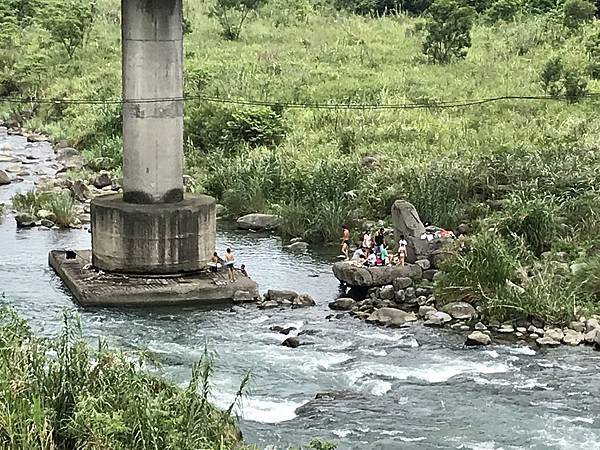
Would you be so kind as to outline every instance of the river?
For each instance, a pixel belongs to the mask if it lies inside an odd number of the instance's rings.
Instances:
[[[60,332],[64,310],[79,313],[87,339],[103,338],[110,346],[125,350],[148,349],[158,357],[163,375],[183,385],[189,379],[191,364],[202,356],[205,346],[216,355],[216,373],[213,380],[213,400],[220,406],[227,408],[245,372],[251,372],[251,382],[240,411],[242,429],[246,442],[281,449],[319,437],[336,442],[339,449],[600,449],[600,353],[585,347],[538,350],[521,343],[475,348],[464,348],[464,334],[415,326],[403,329],[389,329],[373,326],[348,317],[333,319],[327,305],[339,292],[330,268],[335,255],[325,252],[292,253],[286,250],[277,236],[238,232],[224,227],[218,234],[218,251],[230,245],[262,289],[287,288],[310,294],[318,302],[315,308],[260,311],[251,305],[244,311],[230,312],[229,308],[84,309],[77,307],[47,264],[47,254],[50,249],[90,248],[90,234],[85,230],[16,229],[15,221],[9,214],[0,221],[0,292],[4,292],[4,302],[13,306],[38,332],[49,336]],[[0,134],[0,150],[37,155],[43,159],[53,154],[48,144],[26,144],[25,139]],[[309,344],[292,350],[280,345],[286,336],[268,330],[272,325],[295,326]],[[15,191],[31,189],[31,177],[22,182],[0,187],[0,203],[9,199]],[[311,401],[318,392],[344,391],[342,399]]]

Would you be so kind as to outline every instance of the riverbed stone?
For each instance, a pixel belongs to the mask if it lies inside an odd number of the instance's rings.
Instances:
[[[315,300],[310,296],[307,294],[300,294],[292,300],[292,307],[295,308],[306,307],[315,306],[316,304]]]
[[[491,337],[488,335],[480,331],[475,331],[469,335],[465,344],[469,346],[487,345],[491,344]]]
[[[275,230],[278,226],[280,220],[279,216],[270,214],[266,214],[252,213],[238,218],[237,222],[237,227],[244,230],[265,231]]]
[[[94,197],[90,190],[89,186],[88,186],[81,180],[77,180],[69,185],[69,189],[72,193],[76,200],[83,202],[90,200]]]
[[[594,344],[597,334],[600,333],[600,331],[597,329],[593,329],[590,331],[585,333],[584,338],[585,343],[588,344]]]
[[[423,270],[424,271],[428,270],[431,266],[431,262],[427,259],[420,259],[416,261],[415,264],[419,265]]]
[[[396,200],[391,209],[392,220],[394,228],[394,236],[396,243],[399,241],[401,236],[407,237],[419,237],[425,233],[425,228],[419,217],[419,215],[415,207],[409,202],[402,200]]]
[[[298,251],[300,252],[305,251],[309,248],[309,244],[305,242],[299,241],[300,242],[296,242],[292,243],[286,247],[290,250],[294,251]]]
[[[477,322],[474,327],[476,331],[483,331],[487,330],[487,326],[481,322]]]
[[[438,279],[442,272],[436,269],[429,269],[423,271],[423,279],[434,282]]]
[[[344,261],[333,264],[332,270],[335,276],[338,280],[350,286],[367,287],[371,287],[382,286],[392,284],[398,278],[410,278],[414,280],[420,280],[422,276],[422,270],[419,266],[412,264],[407,264],[403,266],[378,266],[368,268],[354,264],[353,262]]]
[[[515,330],[513,326],[509,324],[502,324],[500,328],[498,330],[499,333],[507,334],[509,333],[513,333]]]
[[[55,221],[57,219],[56,218],[55,214],[51,211],[44,209],[40,209],[36,214],[37,218],[41,220],[46,219],[51,221]]]
[[[379,293],[379,297],[384,300],[390,300],[394,298],[395,294],[394,287],[390,285],[381,288]]]
[[[280,304],[283,300],[287,300],[291,302],[299,295],[295,291],[289,290],[285,290],[269,289],[265,295],[265,300],[274,301]]]
[[[586,331],[586,324],[579,321],[572,321],[569,326],[570,329],[575,331],[576,332],[582,333]]]
[[[589,332],[593,331],[594,330],[600,329],[600,324],[598,320],[594,318],[591,318],[586,321],[586,331]]]
[[[288,347],[291,348],[296,348],[300,346],[301,344],[300,340],[296,337],[289,337],[282,342],[282,346]]]
[[[413,281],[411,278],[407,277],[399,277],[393,280],[393,285],[396,290],[406,289],[407,288],[413,285]]]
[[[471,304],[464,302],[453,302],[445,305],[440,309],[445,312],[455,319],[462,320],[470,320],[476,317],[477,313],[475,309]]]
[[[276,301],[270,300],[265,300],[257,305],[259,309],[263,309],[274,308],[281,306],[279,305],[281,304]]]
[[[545,332],[544,336],[556,341],[561,342],[564,337],[564,334],[562,330],[558,328],[549,328],[551,329],[546,329]]]
[[[564,338],[563,336],[562,342],[568,345],[575,346],[579,345],[584,339],[584,337],[583,333],[574,330],[568,329],[564,334]]]
[[[11,179],[9,175],[3,170],[0,170],[0,185],[7,185],[11,183]]]
[[[417,318],[414,313],[404,311],[394,308],[381,308],[376,310],[366,319],[368,323],[375,323],[380,325],[395,326],[402,326],[409,322],[413,322],[417,320]]]
[[[422,305],[424,306],[420,306],[418,312],[418,316],[427,320],[431,314],[437,312],[436,308],[432,306],[426,305]]]
[[[52,228],[56,225],[55,224],[53,221],[46,219],[41,219],[40,223],[41,225],[42,226],[46,228]]]
[[[528,332],[532,334],[536,334],[540,336],[544,336],[545,332],[546,331],[542,328],[539,328],[533,325],[530,325],[527,330]]]
[[[436,311],[429,314],[428,318],[424,323],[425,326],[442,326],[448,322],[452,321],[452,317],[448,314],[442,311]]]
[[[31,214],[23,212],[22,212],[15,214],[15,220],[17,224],[17,228],[30,228],[35,226],[36,224],[36,218]]]
[[[329,303],[329,308],[335,310],[340,310],[345,311],[352,310],[352,308],[356,306],[356,301],[351,298],[347,298],[343,297],[345,298],[338,298],[338,299],[334,301]]]
[[[395,294],[395,302],[400,304],[404,302],[406,298],[406,294],[404,290],[398,290]]]
[[[94,178],[92,183],[95,188],[102,189],[110,186],[112,191],[112,184],[111,175],[109,171],[103,170],[98,173]]]
[[[550,337],[546,336],[544,336],[536,339],[536,343],[541,346],[557,347],[560,346],[560,341],[555,340]]]

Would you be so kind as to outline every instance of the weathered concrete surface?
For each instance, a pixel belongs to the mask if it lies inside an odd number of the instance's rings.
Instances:
[[[93,257],[93,266],[103,270],[126,273],[151,274],[167,274],[198,271],[206,266],[215,249],[216,224],[215,199],[201,195],[186,195],[185,199],[178,203],[172,203],[145,205],[124,202],[122,195],[117,194],[95,198],[91,203],[91,222]]]
[[[338,262],[333,265],[333,272],[335,277],[340,281],[345,283],[350,286],[367,287],[383,286],[392,284],[398,278],[410,278],[419,281],[422,277],[422,269],[418,265],[408,264],[404,266],[379,266],[367,268],[355,265],[350,262]]]
[[[122,61],[123,97],[125,101],[123,108],[123,144],[124,148],[123,183],[125,201],[133,203],[164,203],[181,201],[183,197],[183,82],[182,62],[183,58],[182,0],[122,0]]]
[[[253,280],[238,273],[236,282],[228,283],[226,273],[202,273],[183,276],[159,277],[130,276],[122,274],[100,272],[86,268],[91,261],[91,250],[76,251],[76,259],[66,259],[65,252],[56,250],[49,253],[49,263],[74,296],[77,303],[83,306],[145,306],[187,304],[211,304],[232,302],[236,300],[257,300],[259,296],[257,284]]]

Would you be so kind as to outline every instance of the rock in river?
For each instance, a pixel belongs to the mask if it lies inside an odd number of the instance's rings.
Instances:
[[[0,185],[6,185],[11,183],[11,179],[7,173],[3,170],[0,170]]]
[[[477,313],[474,307],[468,303],[464,302],[452,302],[454,303],[449,303],[443,306],[441,310],[452,316],[452,318],[460,320],[469,320],[475,317]]]
[[[292,348],[296,348],[301,345],[300,340],[296,337],[290,337],[286,339],[285,339],[282,344],[284,346]]]
[[[265,230],[265,231],[272,230],[276,229],[278,225],[279,221],[279,216],[267,214],[261,214],[255,213],[240,217],[237,221],[237,225],[240,229],[260,231]]]
[[[329,308],[333,309],[334,310],[339,310],[346,311],[350,310],[356,305],[356,301],[354,299],[350,298],[341,298],[329,303]]]
[[[396,326],[401,326],[409,322],[413,322],[417,320],[417,318],[413,312],[406,312],[398,309],[385,307],[375,310],[366,320],[368,323],[376,323],[381,325]]]
[[[29,228],[35,226],[36,218],[32,215],[28,213],[19,213],[15,215],[15,219],[17,224],[17,228]]]
[[[479,331],[475,331],[469,335],[465,344],[470,346],[483,345],[489,345],[491,342],[491,337],[488,335],[482,332]]]
[[[292,301],[292,307],[295,308],[314,306],[316,304],[313,298],[306,294],[300,294],[295,297]]]
[[[276,301],[274,302],[280,303],[287,300],[291,302],[299,295],[295,292],[290,290],[283,290],[269,289],[265,296],[265,300],[272,301]]]
[[[564,333],[563,342],[568,345],[575,346],[579,345],[584,339],[584,337],[583,333],[573,330],[569,329]]]
[[[379,266],[367,268],[346,261],[344,262],[338,262],[333,265],[333,273],[338,280],[351,286],[372,287],[388,285],[393,284],[395,279],[400,278],[410,278],[414,280],[419,280],[422,276],[422,271],[421,267],[411,264],[407,264],[404,266]]]

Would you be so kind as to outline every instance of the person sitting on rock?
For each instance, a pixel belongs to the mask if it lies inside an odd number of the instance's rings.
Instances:
[[[366,254],[366,260],[364,264],[367,267],[372,267],[376,265],[377,258],[374,252],[372,252],[368,249],[367,248],[365,252]]]
[[[359,260],[362,258],[366,258],[365,253],[362,247],[358,247],[354,252],[352,258],[352,260]]]
[[[215,272],[216,273],[222,266],[222,261],[217,252],[214,252],[212,256],[208,265],[210,269],[211,272]]]
[[[247,272],[245,264],[242,264],[240,267],[240,272],[243,276],[247,277],[249,276]]]
[[[380,259],[382,263],[382,265],[388,265],[390,264],[388,252],[386,247],[382,243],[380,253]]]
[[[227,269],[229,279],[230,283],[235,281],[235,274],[234,269],[235,257],[230,248],[227,248],[225,256],[225,265]]]
[[[405,260],[407,252],[407,247],[408,243],[405,239],[404,235],[401,235],[398,243],[398,247],[397,254],[399,261],[399,265],[404,266],[405,264]]]

